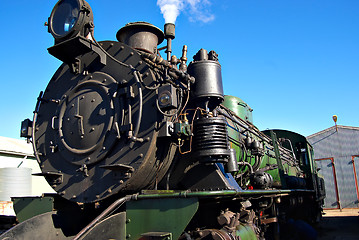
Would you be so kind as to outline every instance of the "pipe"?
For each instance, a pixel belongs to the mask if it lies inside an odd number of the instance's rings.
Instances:
[[[137,137],[142,119],[143,103],[143,99],[142,90],[141,86],[140,81],[141,76],[140,76],[138,71],[134,71],[134,75],[137,83],[139,95],[139,107],[137,121],[134,130],[132,137],[131,135],[131,140],[134,141],[130,144],[130,148],[133,148],[135,141],[143,141],[143,139],[141,139],[137,138]]]
[[[131,195],[133,196],[126,196],[122,198],[119,199],[113,203],[98,216],[90,223],[77,234],[73,239],[73,240],[77,240],[79,239],[92,228],[100,221],[108,215],[110,214],[118,208],[124,203],[134,198],[135,195]]]

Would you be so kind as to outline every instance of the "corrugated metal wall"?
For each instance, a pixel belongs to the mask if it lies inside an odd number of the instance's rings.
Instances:
[[[317,166],[321,168],[320,172],[324,177],[327,196],[325,200],[325,208],[357,208],[359,201],[358,185],[357,181],[359,176],[355,176],[356,165],[359,167],[359,159],[355,156],[359,155],[359,128],[355,127],[337,126],[332,127],[307,137],[308,140],[312,145],[314,149],[314,157],[317,161]]]

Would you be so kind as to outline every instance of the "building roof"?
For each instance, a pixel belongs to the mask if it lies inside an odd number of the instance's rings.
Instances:
[[[341,157],[348,156],[359,155],[359,128],[357,127],[344,126],[338,125],[337,128],[334,126],[319,132],[311,135],[307,137],[308,142],[313,146],[314,150],[314,154],[316,159],[322,158],[335,157]]]
[[[17,155],[26,156],[34,156],[33,153],[33,151],[32,144],[28,143],[27,142],[26,140],[22,140],[4,137],[0,136],[0,153],[5,154]]]
[[[333,126],[331,127],[321,131],[308,136],[307,135],[307,139],[309,139],[322,134],[336,129],[336,126]],[[337,125],[337,128],[340,129],[346,129],[355,130],[359,131],[359,127],[345,126],[341,125]]]

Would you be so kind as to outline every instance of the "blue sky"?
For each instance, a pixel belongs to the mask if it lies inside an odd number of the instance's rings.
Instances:
[[[307,136],[334,125],[332,115],[336,114],[340,125],[359,127],[358,91],[359,85],[359,0],[206,0],[201,2],[196,11],[185,5],[176,21],[176,37],[173,42],[174,54],[180,57],[182,45],[188,45],[190,59],[201,48],[217,51],[222,68],[222,75],[225,94],[238,96],[250,105],[253,110],[254,123],[261,130],[269,128],[289,129]],[[0,70],[1,87],[0,92],[0,136],[19,138],[20,124],[23,119],[31,118],[39,92],[44,89],[61,62],[47,53],[47,48],[53,46],[53,39],[44,25],[57,1],[32,0],[32,1],[19,0],[17,1],[0,1],[0,22],[2,23],[0,43],[1,49]],[[161,28],[165,23],[159,7],[154,0],[104,0],[100,1],[88,0],[94,13],[95,35],[96,40],[116,40],[116,32],[128,22],[139,21],[147,21]]]

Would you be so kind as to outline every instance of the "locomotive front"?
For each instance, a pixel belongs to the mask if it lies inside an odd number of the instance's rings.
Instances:
[[[33,121],[26,121],[22,128],[23,136],[32,138],[35,155],[48,182],[60,195],[71,201],[85,203],[98,201],[118,193],[127,193],[156,188],[171,164],[177,147],[192,134],[190,126],[186,120],[188,113],[181,115],[184,109],[190,104],[194,108],[206,109],[207,113],[197,115],[207,115],[196,125],[203,133],[195,134],[194,143],[195,152],[200,158],[215,162],[207,157],[228,161],[229,149],[226,134],[226,124],[223,118],[214,117],[209,114],[223,99],[223,92],[220,66],[215,52],[199,51],[187,70],[186,45],[180,60],[171,55],[171,41],[174,37],[174,24],[165,24],[165,34],[158,28],[146,22],[129,23],[117,32],[117,41],[109,41],[97,42],[94,37],[93,15],[90,6],[84,1],[78,1],[59,1],[54,8],[49,19],[48,28],[55,40],[55,45],[48,49],[49,53],[64,62],[51,79],[46,89],[38,98]],[[159,56],[157,45],[167,38],[167,61]],[[219,134],[218,138],[202,143],[205,138],[214,134]],[[193,76],[198,76],[199,80],[193,91],[189,91],[195,80]],[[207,125],[221,128],[211,132]],[[221,147],[212,147],[219,143]]]
[[[167,117],[158,111],[169,111],[173,108],[179,108],[184,96],[188,95],[186,79],[181,77],[175,80],[168,75],[171,71],[169,66],[153,69],[145,62],[151,59],[144,59],[140,53],[152,56],[157,50],[157,45],[163,41],[164,36],[161,30],[147,23],[134,23],[126,26],[118,32],[118,38],[126,43],[109,41],[96,43],[80,35],[63,41],[50,48],[49,52],[65,62],[54,75],[43,94],[39,96],[32,128],[32,136],[35,154],[40,164],[43,174],[52,187],[62,196],[75,202],[95,202],[122,191],[135,192],[154,185],[163,176],[171,162],[171,152],[174,152],[173,146],[162,141],[158,137],[161,124]],[[60,1],[51,16],[56,16],[56,12],[67,3]],[[49,27],[62,24],[50,18]],[[76,44],[76,51],[67,48]],[[81,54],[77,53],[77,49],[81,49]],[[85,24],[85,28],[92,24]],[[66,23],[62,23],[66,29]]]
[[[264,239],[265,235],[276,238],[280,237],[279,226],[280,219],[298,218],[311,221],[320,214],[324,195],[311,152],[311,147],[303,136],[287,131],[259,131],[252,123],[251,109],[239,98],[224,95],[222,83],[221,68],[216,52],[200,49],[187,66],[187,46],[183,46],[182,55],[179,59],[172,52],[172,41],[175,37],[175,24],[165,24],[164,31],[146,22],[136,22],[127,24],[116,33],[117,41],[96,41],[94,34],[93,12],[88,3],[83,0],[59,0],[49,17],[48,28],[56,43],[48,49],[49,53],[63,62],[37,100],[33,120],[26,119],[22,124],[21,135],[32,142],[35,155],[42,170],[42,174],[58,194],[55,198],[55,211],[20,224],[5,235],[36,239],[37,231],[32,230],[27,233],[23,231],[41,224],[41,238],[48,235],[50,239],[99,239]],[[160,50],[166,50],[166,59],[160,56]],[[157,46],[167,39],[164,47]],[[298,210],[300,206],[305,207],[305,211]]]

